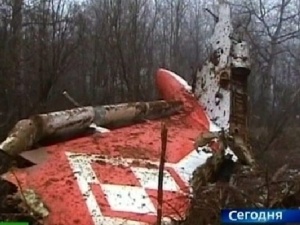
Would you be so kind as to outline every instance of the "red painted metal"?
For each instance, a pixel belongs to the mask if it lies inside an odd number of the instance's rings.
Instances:
[[[170,71],[163,69],[158,69],[156,77],[156,84],[159,91],[162,97],[166,100],[179,100],[184,103],[185,113],[187,120],[186,122],[192,125],[192,126],[196,126],[200,129],[209,130],[209,123],[208,118],[203,108],[199,104],[195,97],[193,95],[190,90],[189,90],[180,82],[175,78],[177,75],[170,72]]]
[[[45,163],[24,170],[20,170],[16,173],[24,188],[32,188],[41,196],[43,201],[50,211],[50,214],[44,224],[53,225],[71,225],[75,224],[90,225],[94,224],[67,158],[65,152],[92,154],[102,155],[112,157],[118,157],[159,161],[160,147],[160,131],[162,119],[154,121],[148,121],[143,123],[114,130],[108,133],[102,134],[96,133],[90,136],[79,138],[47,147],[48,158]],[[184,103],[185,111],[179,115],[173,116],[164,120],[169,130],[166,157],[167,163],[177,163],[188,154],[193,151],[193,143],[196,136],[209,129],[209,122],[203,110],[189,91],[176,79],[171,75],[169,71],[160,69],[157,73],[156,78],[157,87],[165,100],[182,100]],[[99,180],[104,183],[126,185],[139,186],[139,183],[131,173],[128,167],[114,166],[107,164],[91,164]],[[182,189],[183,193],[164,192],[165,199],[163,212],[165,216],[173,215],[179,212],[183,214],[188,204],[188,199],[184,193],[187,189],[186,185],[183,181],[173,169],[166,166],[167,169],[173,177],[179,187]],[[111,209],[104,194],[99,185],[92,185],[92,189],[104,216],[124,218],[154,224],[156,219],[154,215],[148,215],[126,212],[118,212]],[[147,193],[153,201],[154,206],[157,191],[148,189]],[[141,165],[145,167],[150,167],[153,165]]]

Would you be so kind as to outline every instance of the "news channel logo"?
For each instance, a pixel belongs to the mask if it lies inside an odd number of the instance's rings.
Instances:
[[[290,224],[300,224],[300,209],[245,209],[222,209],[221,212],[221,223],[225,225],[234,224]]]

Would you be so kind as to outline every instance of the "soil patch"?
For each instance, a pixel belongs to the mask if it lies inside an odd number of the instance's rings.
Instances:
[[[29,208],[20,197],[18,194],[18,187],[14,184],[0,177],[0,221],[21,222],[27,222],[31,225],[42,225],[42,219],[37,216],[33,214]]]

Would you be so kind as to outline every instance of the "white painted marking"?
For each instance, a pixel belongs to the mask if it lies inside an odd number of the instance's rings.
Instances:
[[[97,201],[91,189],[90,184],[98,184],[100,183],[96,176],[92,176],[95,174],[90,164],[91,162],[91,157],[84,155],[79,155],[68,152],[66,152],[70,165],[72,169],[77,180],[78,185],[81,192],[88,208],[90,214],[95,225],[123,225],[121,224],[128,225],[146,225],[148,224],[143,222],[137,221],[129,220],[118,218],[107,217],[102,214],[101,210]]]
[[[100,208],[94,195],[89,185],[88,180],[93,181],[95,180],[90,179],[89,176],[90,173],[85,173],[85,169],[89,167],[85,165],[89,165],[89,164],[86,159],[80,158],[70,158],[71,154],[67,152],[65,153],[67,154],[69,161],[70,165],[72,169],[77,180],[78,185],[81,192],[85,200],[95,225],[99,225],[102,224],[102,219],[103,217]]]
[[[199,148],[199,150],[194,150],[176,164],[166,162],[164,167],[169,167],[174,168],[181,178],[187,183],[189,182],[189,177],[192,173],[195,168],[205,163],[206,159],[212,155],[211,153],[206,153],[202,151],[198,151],[202,149],[203,148]],[[121,165],[126,167],[130,167],[130,165],[134,162],[137,164],[144,165],[148,165],[159,166],[159,162],[155,161],[138,159],[134,159],[118,157],[110,158],[105,156],[99,155],[89,155],[82,153],[67,153],[71,156],[68,157],[77,158],[82,158],[89,161],[89,162],[96,161],[101,161],[104,163],[108,163],[116,166]]]
[[[156,190],[158,186],[158,180],[159,170],[154,168],[141,168],[133,167],[131,169],[143,187],[148,189],[152,189]],[[164,171],[163,184],[163,189],[166,191],[180,191],[180,189],[175,181],[168,171]]]
[[[197,167],[205,163],[208,157],[209,158],[212,154],[210,153],[206,153],[202,151],[197,152],[199,151],[194,150],[179,162],[176,164],[172,166],[186,184],[188,184],[190,179],[191,179],[193,172]]]
[[[152,202],[145,190],[141,187],[130,186],[126,186],[107,184],[102,184],[101,187],[106,195],[108,201],[112,209],[116,211],[129,212],[141,214],[156,215],[156,211],[155,207]]]
[[[91,155],[67,152],[66,154],[74,174],[77,179],[78,185],[88,208],[90,214],[95,225],[150,225],[144,222],[124,219],[113,217],[104,216],[98,203],[91,189],[91,184],[98,184],[100,189],[101,187],[104,192],[111,207],[114,210],[119,210],[125,212],[130,212],[151,215],[155,215],[156,211],[154,206],[150,198],[142,187],[134,187],[123,185],[117,185],[101,184],[96,175],[91,165],[92,162],[96,160],[111,164],[112,165],[118,165],[129,166],[134,162],[138,161],[143,164],[150,164],[157,165],[160,163],[147,160],[128,159],[120,158],[112,158],[104,157],[101,155]],[[165,225],[171,225],[171,219],[164,217],[163,219]],[[166,188],[175,185],[166,183]],[[166,163],[166,168],[171,166],[174,164]]]
[[[130,212],[151,215],[155,215],[156,211],[154,205],[144,189],[145,188],[155,190],[157,189],[158,175],[158,169],[151,168],[133,167],[131,166],[134,161],[141,165],[151,165],[158,166],[159,162],[155,161],[138,159],[131,159],[118,157],[110,158],[108,156],[92,155],[73,153],[66,153],[68,157],[71,166],[77,179],[79,187],[85,199],[86,203],[95,225],[117,225],[121,224],[134,225],[146,225],[146,223],[137,221],[121,219],[116,217],[112,218],[103,215],[94,195],[91,191],[90,184],[99,184],[106,196],[111,208],[116,211]],[[143,187],[136,187],[121,185],[101,184],[95,174],[90,164],[94,161],[101,161],[115,166],[122,165],[126,167],[130,167],[133,173],[137,178],[142,186]],[[206,153],[201,150],[205,147],[193,151],[176,164],[169,163],[165,163],[165,167],[172,167],[185,183],[189,186],[189,182],[195,169],[204,163],[213,153]],[[163,189],[169,191],[181,191],[172,176],[166,171],[164,171],[164,180]],[[218,131],[221,129],[211,121],[210,124],[210,131]],[[233,154],[233,160],[236,156],[232,152],[230,149],[226,149],[226,153]],[[167,218],[164,218],[165,221],[170,221],[165,223],[171,225],[171,220]]]

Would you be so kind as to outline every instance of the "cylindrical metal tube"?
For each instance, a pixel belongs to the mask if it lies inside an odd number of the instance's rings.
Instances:
[[[109,125],[118,126],[126,124],[132,124],[145,119],[153,119],[174,114],[180,110],[182,106],[181,102],[152,101],[154,102],[145,102],[127,103],[114,105],[98,106],[94,107],[90,106],[86,107],[81,107],[68,110],[36,115],[24,120],[20,120],[15,126],[4,141],[0,145],[0,149],[13,156],[31,148],[33,144],[38,142],[43,139],[53,135],[61,135],[80,131],[88,128],[93,122],[99,126],[107,126]]]
[[[94,123],[100,126],[119,126],[127,124],[131,124],[145,119],[153,119],[157,118],[171,115],[179,111],[182,107],[182,103],[177,101],[170,102],[162,101],[155,101],[151,102],[145,102],[127,103],[114,105],[98,106],[95,107],[95,116]]]

